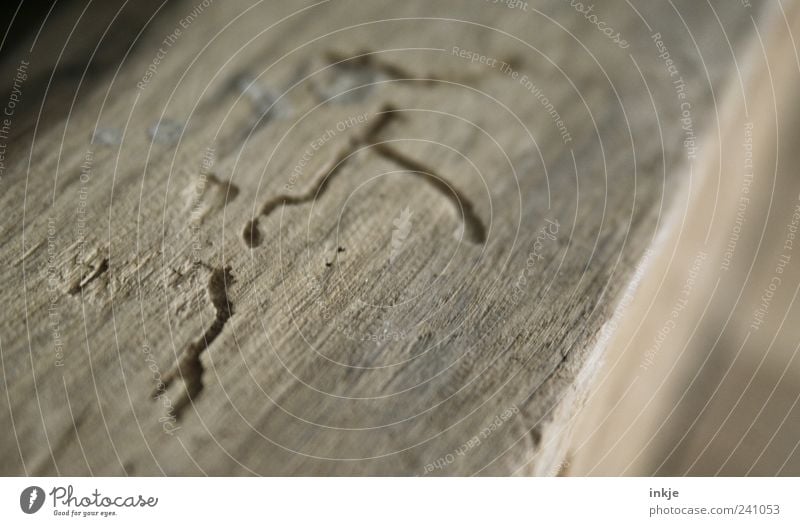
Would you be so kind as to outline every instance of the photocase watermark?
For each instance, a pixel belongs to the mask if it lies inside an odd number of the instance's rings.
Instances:
[[[370,119],[368,113],[360,113],[362,114],[352,115],[339,121],[331,128],[326,129],[321,135],[309,143],[298,162],[294,166],[288,181],[283,187],[287,190],[292,190],[304,172],[306,167],[314,156],[321,148],[338,134],[365,123]]]
[[[594,12],[595,6],[592,4],[586,5],[581,2],[573,0],[563,0],[569,2],[570,6],[577,12],[583,15],[585,19],[596,27],[599,32],[603,34],[615,44],[622,49],[627,49],[630,45],[626,40],[622,38],[621,33],[609,25]]]
[[[587,4],[574,0],[564,0],[578,13],[583,15],[584,19],[596,27],[598,31],[604,35],[612,42],[622,49],[626,49],[631,46],[622,36],[620,32],[615,29],[599,16],[595,9],[594,4]],[[503,6],[509,9],[516,9],[527,12],[529,7],[527,2],[520,0],[485,0],[486,3],[494,4]]]
[[[57,260],[58,252],[58,242],[56,224],[55,218],[49,216],[47,226],[47,252],[46,275],[48,303],[48,325],[50,329],[54,352],[54,366],[59,367],[64,366],[64,348],[61,330],[61,316],[59,305],[61,297],[59,267]]]
[[[389,263],[393,265],[401,253],[408,237],[410,234],[412,225],[411,218],[413,214],[409,207],[405,207],[392,222],[394,227],[391,238],[391,250],[389,256]]]
[[[729,270],[735,251],[738,242],[740,238],[750,200],[749,196],[754,177],[753,166],[752,138],[753,122],[746,122],[744,128],[745,139],[743,143],[744,157],[744,174],[742,182],[733,225],[722,258],[720,270],[727,271]]]
[[[518,83],[525,89],[532,94],[543,107],[550,117],[560,134],[563,144],[567,144],[572,142],[572,137],[565,123],[560,114],[541,88],[526,74],[521,73],[513,68],[510,64],[502,60],[455,46],[452,47],[451,54],[467,61],[484,65],[498,70],[502,73]]]
[[[67,486],[55,486],[46,494],[51,497],[52,515],[58,517],[82,518],[99,517],[105,518],[118,516],[118,511],[127,508],[155,508],[160,500],[156,497],[148,497],[141,494],[108,496],[102,494],[100,490],[95,488],[93,492],[87,495],[77,494],[72,484]],[[45,492],[41,487],[33,486],[22,491],[20,498],[20,506],[25,514],[33,514],[40,510],[45,503]]]
[[[695,257],[686,279],[680,291],[680,295],[673,306],[669,314],[669,318],[659,330],[656,334],[654,341],[644,354],[644,358],[640,366],[641,370],[646,370],[655,363],[654,361],[668,335],[677,327],[677,322],[687,306],[695,286],[697,278],[704,264],[708,257],[707,253],[700,251]]]
[[[692,113],[692,105],[688,96],[687,85],[680,73],[664,42],[660,32],[655,32],[651,36],[658,53],[658,57],[662,59],[669,75],[679,103],[681,128],[684,133],[683,146],[689,160],[694,160],[698,152],[698,142],[694,131]]]
[[[792,211],[792,214],[785,228],[786,232],[781,254],[779,255],[768,285],[764,288],[758,307],[754,310],[752,320],[750,326],[750,330],[757,331],[764,322],[769,311],[774,296],[782,282],[782,276],[791,259],[794,243],[797,236],[798,227],[800,227],[800,204],[796,203]],[[797,199],[800,201],[800,194]]]
[[[157,72],[159,67],[165,59],[171,48],[175,46],[183,34],[202,13],[212,4],[213,0],[204,0],[199,4],[197,4],[191,12],[179,20],[178,25],[174,28],[172,32],[165,37],[151,62],[148,66],[145,73],[137,84],[137,88],[143,91],[148,85]]]
[[[94,157],[94,152],[89,148],[85,154],[80,169],[78,197],[78,202],[75,211],[76,216],[74,230],[75,238],[78,245],[79,261],[84,261],[85,255],[87,230],[86,226],[87,220],[88,185],[92,176]]]
[[[462,457],[472,450],[478,447],[496,431],[515,415],[519,414],[519,410],[516,405],[512,405],[492,420],[477,433],[451,452],[424,466],[423,476],[445,468],[457,460],[457,458]]]
[[[191,197],[190,212],[191,260],[195,265],[199,265],[201,260],[202,244],[200,240],[200,225],[202,221],[204,210],[202,199],[210,175],[216,159],[216,153],[214,147],[210,146],[205,149],[201,162],[199,174],[195,182]]]
[[[546,242],[556,240],[560,225],[557,220],[545,219],[545,224],[538,230],[532,246],[525,263],[525,267],[520,272],[515,283],[511,302],[515,305],[519,303],[528,286],[528,280],[534,276],[540,264],[544,258],[543,252]]]
[[[167,435],[171,436],[182,427],[176,426],[177,422],[176,414],[173,402],[166,392],[166,385],[163,381],[161,372],[157,362],[152,354],[152,350],[149,345],[145,343],[142,347],[142,351],[145,356],[145,362],[152,375],[152,379],[155,385],[154,393],[154,398],[162,403],[165,413],[158,420],[162,425],[162,429]]]
[[[27,80],[29,63],[25,60],[21,60],[16,70],[12,85],[12,89],[1,116],[0,125],[0,181],[1,183],[7,167],[7,145],[10,138],[15,111],[22,98],[22,89],[23,83]]]
[[[553,104],[540,87],[535,84],[532,79],[525,74],[521,74],[512,68],[508,63],[502,62],[499,69],[503,73],[515,80],[535,97],[549,115],[560,134],[563,144],[568,144],[573,141],[571,135],[561,116]]]
[[[521,0],[484,0],[488,3],[494,4],[498,4],[510,9],[518,9],[524,11],[528,11],[528,3]]]

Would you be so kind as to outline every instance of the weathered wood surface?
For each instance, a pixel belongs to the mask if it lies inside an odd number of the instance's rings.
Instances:
[[[127,6],[111,26],[76,31],[77,42],[58,54],[83,6],[54,14],[30,55],[26,43],[3,60],[4,79],[12,79],[21,58],[31,62],[22,105],[13,121],[1,196],[5,219],[0,235],[4,310],[0,328],[4,392],[0,469],[5,474],[555,474],[565,453],[566,437],[603,354],[597,339],[641,257],[663,224],[674,193],[688,182],[691,159],[718,124],[716,98],[750,45],[761,8],[689,0],[596,6],[596,15],[621,34],[616,43],[567,2],[531,2],[513,7],[487,2],[213,2],[199,13],[194,2],[173,2],[151,20]],[[652,34],[659,32],[678,73],[671,75]],[[697,151],[680,122],[686,101]],[[83,68],[97,42],[104,62]],[[472,64],[460,49],[488,58]],[[684,81],[686,99],[680,99],[675,80]]]

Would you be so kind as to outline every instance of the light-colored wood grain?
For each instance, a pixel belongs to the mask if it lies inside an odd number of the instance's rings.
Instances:
[[[798,375],[797,293],[800,282],[796,236],[800,215],[800,181],[797,176],[799,124],[795,98],[800,80],[800,64],[795,35],[800,28],[800,4],[784,3],[765,20],[757,44],[745,58],[732,89],[720,98],[721,133],[709,138],[709,146],[697,166],[698,172],[707,175],[680,197],[680,224],[663,235],[651,255],[637,291],[631,294],[614,335],[609,337],[610,350],[592,399],[579,418],[580,424],[571,444],[571,473],[578,475],[654,475],[793,476],[799,472],[800,414]]]
[[[597,15],[625,37],[622,48],[566,2],[529,2],[525,9],[484,2],[340,2],[318,4],[213,2],[168,46],[164,41],[197,4],[180,1],[152,21],[124,58],[85,79],[68,116],[45,116],[36,130],[19,131],[13,167],[3,179],[2,207],[9,218],[2,232],[2,380],[8,404],[3,404],[2,472],[37,474],[556,474],[565,453],[566,436],[603,356],[597,339],[685,178],[691,150],[683,145],[681,102],[689,102],[697,143],[717,125],[715,94],[725,90],[737,56],[749,46],[755,8],[689,1],[596,7]],[[683,101],[651,36],[660,31],[689,93]],[[482,65],[458,56],[462,49],[487,57]],[[161,46],[165,51],[151,78],[144,78]],[[89,143],[98,125],[103,139]]]

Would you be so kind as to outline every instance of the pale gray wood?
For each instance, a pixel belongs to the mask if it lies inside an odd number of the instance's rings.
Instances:
[[[181,1],[153,20],[117,71],[117,62],[86,79],[68,118],[46,116],[38,130],[19,134],[1,200],[8,219],[0,235],[5,313],[0,324],[4,392],[1,472],[49,474],[553,474],[558,471],[571,425],[603,353],[596,339],[669,206],[671,192],[685,182],[687,158],[676,90],[650,34],[660,32],[687,86],[697,141],[715,125],[714,93],[725,90],[737,56],[748,47],[756,8],[688,1],[600,5],[595,11],[629,43],[622,49],[565,2],[529,2],[524,9],[485,2],[333,2],[324,4],[215,2],[187,26],[143,87],[139,87],[162,42],[197,5]],[[553,106],[549,108],[498,62],[531,79]],[[499,60],[495,67],[461,59],[453,46]],[[63,365],[57,367],[50,311],[57,314]],[[295,179],[291,174],[315,140],[326,138]],[[531,255],[535,264],[524,283],[518,279]],[[89,144],[96,124],[102,126],[101,143]],[[86,236],[77,232],[85,200]]]

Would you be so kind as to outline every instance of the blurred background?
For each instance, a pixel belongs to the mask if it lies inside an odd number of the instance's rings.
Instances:
[[[765,21],[766,30],[754,30],[754,46],[739,73],[719,99],[721,122],[690,180],[664,234],[646,258],[638,290],[629,294],[621,307],[598,390],[582,413],[580,429],[574,437],[572,475],[680,475],[763,476],[800,474],[800,358],[800,308],[797,296],[800,283],[800,246],[797,238],[800,221],[800,109],[796,99],[800,84],[797,37],[800,32],[800,12],[796,2],[775,2],[777,9]]]
[[[796,101],[800,88],[800,10],[797,1],[775,0],[759,23],[746,21],[749,48],[724,90],[714,94],[719,124],[706,131],[701,157],[667,190],[674,200],[660,221],[659,234],[640,262],[633,279],[599,338],[606,357],[581,410],[573,418],[565,458],[556,472],[563,476],[670,475],[800,475],[800,307],[797,303],[800,280],[800,107]],[[44,55],[58,53],[64,34],[38,32],[38,22],[47,17],[79,18],[86,3],[73,1],[3,3],[6,29],[3,38],[0,71],[4,80],[13,79],[19,64],[16,52],[39,38],[40,60],[34,61],[27,72],[26,101],[47,100],[41,109],[21,108],[14,124],[16,133],[28,137],[36,127],[64,118],[74,102],[70,83],[51,82],[54,77],[79,77],[89,64],[89,73],[116,67],[143,23],[157,11],[166,17],[173,8],[165,2],[140,0],[137,9],[127,9],[104,47],[93,49],[97,36],[117,14],[115,2],[99,3],[75,27],[70,56],[79,58],[51,70]],[[9,157],[27,153],[17,142],[5,155]],[[566,4],[555,9],[572,9]]]

